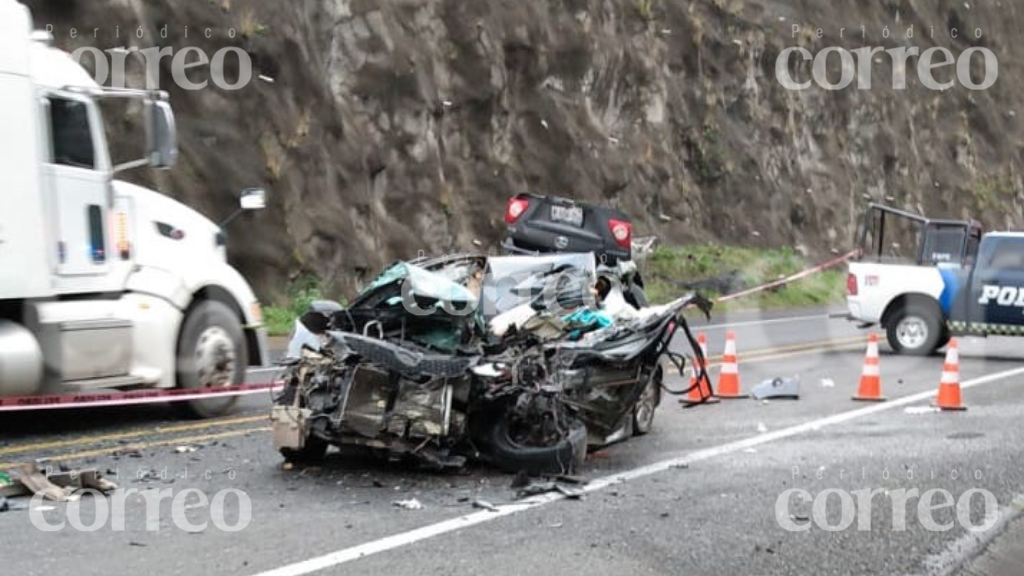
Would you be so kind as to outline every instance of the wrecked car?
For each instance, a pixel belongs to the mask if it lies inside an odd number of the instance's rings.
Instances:
[[[709,313],[710,301],[689,295],[662,306],[637,309],[626,301],[614,268],[597,267],[593,254],[564,254],[534,257],[469,255],[396,263],[375,280],[347,308],[331,302],[317,302],[297,321],[285,363],[285,385],[272,410],[275,445],[288,460],[318,460],[331,444],[364,446],[391,460],[411,457],[434,469],[459,468],[469,459],[484,460],[510,472],[567,473],[578,468],[589,446],[600,446],[649,431],[663,390],[663,363],[667,360],[682,370],[686,358],[668,348],[678,330],[684,333],[694,353],[700,354],[681,311],[694,305]]]

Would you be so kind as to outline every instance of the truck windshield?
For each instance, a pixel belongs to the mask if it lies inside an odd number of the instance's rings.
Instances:
[[[1024,272],[1024,241],[1017,239],[1001,239],[996,245],[986,265],[990,269],[1009,272]]]
[[[49,98],[52,136],[52,159],[53,163],[91,169],[95,167],[95,161],[93,143],[87,107],[84,103],[78,101],[60,98]]]

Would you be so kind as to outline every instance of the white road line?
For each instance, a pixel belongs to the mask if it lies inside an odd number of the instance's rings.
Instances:
[[[928,576],[949,576],[958,571],[968,562],[982,552],[997,537],[1004,532],[1008,525],[1024,512],[1024,496],[1016,495],[1011,503],[1007,506],[1001,507],[997,512],[992,526],[987,530],[979,532],[969,531],[949,544],[942,552],[928,557],[922,562]]]
[[[703,326],[691,322],[691,329],[709,330],[735,328],[752,326],[794,323],[816,320],[822,320],[829,321],[833,319],[830,313],[824,313],[812,315],[798,316],[759,320],[731,322],[733,323],[714,324]]]
[[[552,493],[526,501],[501,507],[496,511],[483,511],[472,513],[327,554],[257,574],[256,576],[301,576],[346,563],[375,554],[408,545],[437,536],[543,506],[564,499],[563,494]],[[814,420],[802,424],[715,447],[709,448],[594,480],[582,488],[586,492],[593,492],[620,483],[766,444],[908,405],[934,399],[935,391],[928,391]],[[1024,368],[1017,368],[988,375],[963,382],[960,388],[965,389],[981,386],[1024,374]]]

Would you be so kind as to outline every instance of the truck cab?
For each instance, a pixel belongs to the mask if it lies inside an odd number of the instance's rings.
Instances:
[[[880,325],[885,329],[889,344],[897,353],[927,355],[944,346],[953,334],[990,335],[1024,335],[1024,233],[1004,232],[983,234],[981,224],[973,220],[938,220],[872,203],[868,208],[859,234],[860,256],[849,264],[847,304],[850,318],[865,326]]]
[[[944,276],[944,282],[947,287],[949,304],[949,322],[953,331],[957,333],[983,335],[1003,335],[1024,336],[1024,233],[999,232],[986,234],[983,239],[974,265],[965,269],[947,272]]]
[[[249,285],[226,261],[225,236],[218,226],[191,208],[160,193],[116,178],[120,172],[147,167],[169,169],[177,157],[175,120],[165,92],[103,88],[68,54],[53,47],[46,33],[33,32],[28,8],[13,0],[0,0],[0,124],[5,128],[0,144],[0,266],[4,271],[0,285],[0,397],[144,388],[209,388],[241,383],[248,365],[265,365],[267,357],[259,303]],[[138,158],[118,162],[110,153],[103,103],[116,100],[131,103],[139,108],[146,139]],[[233,403],[233,398],[192,402],[182,406],[192,414],[207,416],[223,412]],[[262,191],[254,191],[243,198],[243,207],[263,207]]]

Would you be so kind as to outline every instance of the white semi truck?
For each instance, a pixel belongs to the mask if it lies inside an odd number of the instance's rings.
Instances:
[[[51,46],[47,34],[33,31],[29,9],[14,0],[0,0],[0,397],[71,394],[113,390],[218,388],[242,383],[248,366],[266,365],[268,358],[259,302],[248,284],[226,261],[225,238],[220,227],[192,209],[157,192],[114,178],[119,171],[141,167],[170,168],[177,155],[174,119],[165,92],[102,88],[70,55]],[[145,158],[113,165],[100,104],[107,99],[134,99],[143,106],[147,138]],[[227,410],[236,398],[212,397],[178,404],[196,416],[212,416]],[[253,190],[242,195],[242,208],[263,208],[263,191]]]

